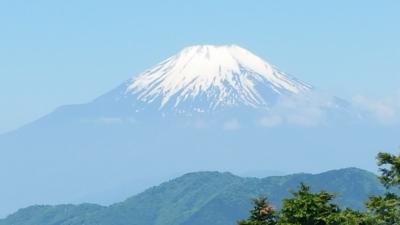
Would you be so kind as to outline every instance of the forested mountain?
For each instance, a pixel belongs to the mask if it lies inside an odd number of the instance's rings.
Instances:
[[[291,190],[295,190],[302,181],[311,186],[314,191],[325,190],[337,194],[337,203],[343,207],[351,207],[355,209],[362,209],[364,201],[371,195],[378,195],[384,193],[384,188],[380,184],[376,176],[369,172],[354,168],[335,170],[315,175],[309,174],[299,174],[262,178],[243,178],[230,173],[208,172],[202,172],[190,173],[147,190],[122,202],[107,207],[88,204],[77,205],[41,206],[32,206],[21,210],[0,221],[0,225],[130,225],[210,225],[233,225],[237,220],[245,218],[250,206],[250,199],[259,196],[267,196],[275,208],[279,208],[282,199],[289,196]]]

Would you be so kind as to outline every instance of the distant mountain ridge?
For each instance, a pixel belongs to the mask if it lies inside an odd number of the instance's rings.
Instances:
[[[250,207],[250,199],[262,195],[267,196],[276,209],[280,207],[280,201],[285,197],[289,196],[289,190],[295,190],[301,181],[313,187],[313,191],[326,190],[337,194],[337,203],[342,206],[362,209],[364,201],[371,195],[378,195],[385,192],[375,175],[369,172],[355,168],[336,170],[314,175],[308,174],[297,174],[285,176],[268,177],[263,179],[238,177],[230,173],[204,172],[190,173],[147,190],[122,202],[107,207],[89,204],[77,205],[41,206],[33,206],[21,210],[0,221],[0,225],[125,225],[210,225],[231,225],[240,219],[245,218]]]

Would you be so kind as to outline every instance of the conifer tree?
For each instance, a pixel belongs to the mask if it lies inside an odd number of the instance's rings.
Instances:
[[[298,191],[292,193],[293,197],[283,200],[283,206],[280,214],[279,219],[278,225],[339,225],[339,222],[337,221],[340,211],[339,207],[330,202],[334,199],[334,195],[327,192],[323,191],[317,193],[313,193],[310,191],[310,187],[305,185],[306,184],[301,184]]]
[[[377,157],[378,163],[380,167],[381,176],[379,177],[381,182],[387,189],[387,193],[383,196],[374,196],[370,198],[366,204],[366,206],[369,211],[373,216],[375,220],[375,225],[400,225],[400,196],[399,196],[392,192],[395,190],[400,191],[400,155],[396,156],[389,153],[379,153]]]
[[[265,197],[261,197],[259,198],[253,199],[252,204],[253,202],[253,208],[251,209],[249,218],[247,220],[243,220],[238,222],[238,225],[275,225],[277,220],[274,210]]]

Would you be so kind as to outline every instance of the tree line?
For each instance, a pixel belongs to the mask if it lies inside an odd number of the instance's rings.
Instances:
[[[278,211],[273,208],[265,197],[253,199],[253,207],[250,212],[248,219],[239,221],[236,225],[400,225],[400,197],[395,192],[399,193],[400,189],[400,155],[395,155],[388,153],[379,153],[377,159],[380,173],[379,180],[385,187],[387,191],[383,196],[371,196],[365,203],[366,210],[361,212],[349,208],[343,209],[333,203],[335,195],[325,191],[315,192],[310,191],[310,187],[302,183],[297,190],[293,192],[291,197],[283,200],[282,208]]]

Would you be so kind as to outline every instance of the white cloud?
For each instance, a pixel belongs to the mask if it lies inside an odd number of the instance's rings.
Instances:
[[[97,122],[104,124],[122,124],[124,122],[123,119],[114,117],[102,117],[98,119]]]
[[[380,98],[373,98],[360,95],[353,97],[353,103],[356,108],[361,111],[364,116],[372,118],[377,120],[382,123],[387,124],[392,124],[400,122],[400,92],[393,95]]]
[[[298,108],[296,112],[288,113],[286,116],[287,123],[290,124],[298,125],[303,126],[317,126],[323,123],[324,121],[325,115],[322,109],[318,107],[314,106],[307,106],[303,107],[302,105],[302,108]]]
[[[231,119],[233,120],[229,120],[225,122],[223,126],[224,130],[228,130],[231,131],[240,129],[240,124],[238,120],[236,119]]]
[[[309,127],[312,126],[317,126],[325,122],[325,115],[326,109],[330,106],[332,102],[332,98],[325,97],[324,95],[318,95],[317,94],[313,95],[302,96],[295,98],[282,98],[275,106],[271,108],[269,114],[263,117],[259,121],[259,125],[266,127],[273,127],[278,126],[284,124],[290,125],[305,126]]]
[[[283,121],[282,117],[278,115],[269,115],[261,118],[260,121],[259,121],[262,126],[267,127],[275,127],[281,125]]]
[[[133,124],[137,122],[134,118],[130,117],[129,118],[111,117],[98,117],[100,118],[88,119],[82,119],[81,121],[84,123],[100,124],[107,125],[117,125],[126,123]]]
[[[204,129],[208,127],[208,124],[203,120],[196,120],[196,122],[195,120],[193,124],[192,124],[194,128],[199,129]]]

